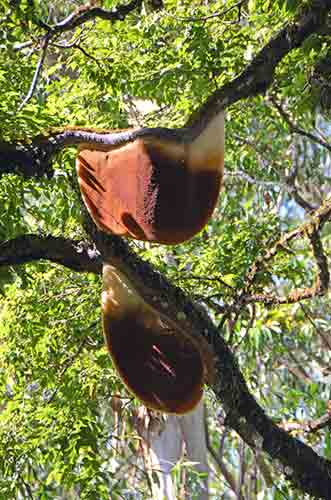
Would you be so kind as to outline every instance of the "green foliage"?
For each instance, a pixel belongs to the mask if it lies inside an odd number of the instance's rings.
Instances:
[[[322,33],[309,38],[300,49],[291,52],[278,66],[273,85],[266,96],[240,102],[227,110],[226,131],[225,186],[216,211],[207,228],[187,244],[174,247],[132,244],[136,250],[207,309],[234,350],[250,388],[269,414],[279,422],[296,420],[296,410],[302,403],[308,410],[308,418],[315,419],[325,413],[330,387],[320,378],[320,372],[330,361],[324,338],[328,338],[330,319],[328,302],[320,297],[308,304],[266,307],[259,303],[242,307],[238,314],[224,318],[224,306],[231,305],[242,289],[252,264],[279,239],[281,233],[298,225],[304,217],[285,182],[296,161],[299,166],[297,182],[300,193],[315,206],[330,188],[330,159],[325,150],[292,131],[272,102],[278,102],[298,127],[327,137],[331,128],[319,116],[320,93],[312,77],[330,52],[330,35]],[[300,0],[248,0],[238,11],[237,1],[166,0],[164,10],[148,13],[145,7],[130,14],[125,20],[114,23],[99,19],[60,35],[50,44],[33,96],[23,108],[42,52],[40,43],[45,33],[44,23],[50,26],[67,17],[80,2],[6,1],[0,2],[0,62],[0,139],[6,141],[28,140],[57,126],[80,125],[108,128],[127,127],[130,123],[128,111],[132,98],[150,100],[162,109],[140,118],[140,123],[169,127],[183,125],[191,113],[217,88],[238,76],[264,44],[308,3]],[[115,452],[109,436],[115,429],[115,413],[109,410],[111,398],[116,392],[128,397],[114,372],[104,346],[100,324],[100,277],[75,273],[45,262],[20,267],[0,268],[0,498],[87,499],[126,498],[147,498],[150,493],[137,455],[137,439],[129,425],[121,434],[122,453]],[[53,180],[28,180],[12,175],[0,178],[0,241],[30,232],[82,238],[81,208],[74,171],[73,151],[67,149],[58,156]],[[303,288],[314,284],[316,268],[308,242],[301,239],[282,251],[262,269],[250,292],[285,295],[294,288]],[[281,475],[271,473],[272,483],[268,484],[258,457],[246,450],[246,470],[254,468],[256,499],[303,498],[294,493]],[[220,406],[210,393],[208,399],[211,444],[217,449],[224,432],[219,419]],[[222,459],[234,476],[238,469],[238,437],[228,432]],[[330,432],[314,435],[298,434],[327,458],[331,458]],[[217,499],[230,488],[217,469],[211,476],[212,498]],[[186,473],[193,491],[199,480],[185,461],[173,472],[178,484]],[[129,421],[135,404],[127,397],[123,420]],[[253,489],[253,479],[246,474],[245,499]],[[327,227],[323,236],[326,253],[330,254],[330,239]],[[116,8],[119,2],[106,0],[103,8]]]

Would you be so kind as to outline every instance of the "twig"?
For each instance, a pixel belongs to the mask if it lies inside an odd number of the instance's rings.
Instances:
[[[289,173],[286,178],[286,185],[289,192],[299,206],[300,206],[306,211],[310,212],[317,209],[317,207],[312,205],[305,200],[301,195],[298,190],[296,186],[296,181],[299,169],[298,161],[297,157],[293,159],[293,165]]]
[[[323,226],[331,217],[331,195],[324,202],[311,216],[311,221],[303,224],[294,230],[287,233],[280,238],[273,247],[266,252],[264,256],[258,258],[252,267],[246,279],[245,289],[248,290],[253,283],[257,275],[262,269],[266,263],[270,261],[279,251],[285,248],[289,242],[300,237],[313,233],[315,234],[321,230]],[[324,266],[327,260],[322,258],[321,264]],[[320,250],[315,244],[315,248],[318,256]]]
[[[56,388],[52,393],[48,399],[47,397],[47,404],[51,403],[54,399],[58,392],[61,386],[60,382],[62,381],[64,375],[69,368],[73,365],[74,361],[78,358],[86,344],[87,344],[87,337],[86,337],[84,338],[83,338],[78,346],[77,350],[69,357],[67,359],[63,365],[59,375],[59,379],[58,384]],[[93,322],[87,329],[88,329],[92,327],[95,327],[97,323]]]
[[[187,22],[204,22],[213,19],[221,17],[223,17],[231,11],[235,9],[236,8],[238,8],[238,19],[237,23],[240,19],[240,16],[241,8],[245,1],[246,0],[241,0],[237,2],[237,3],[230,7],[220,12],[217,12],[206,16],[198,17],[182,17],[174,16],[169,13],[167,13],[167,15],[180,21]]]
[[[273,188],[277,187],[286,191],[292,196],[297,204],[309,212],[315,210],[316,208],[305,200],[303,199],[294,183],[288,182],[281,182],[265,181],[251,177],[250,175],[245,172],[241,170],[231,171],[233,172],[228,171],[225,175],[225,179],[228,177],[236,177],[243,180],[250,184],[260,187],[265,188]]]
[[[16,52],[17,51],[24,50],[24,49],[32,46],[35,42],[32,40],[30,40],[25,42],[19,43],[13,46],[13,50]],[[1,23],[1,19],[0,21]]]
[[[317,326],[314,320],[309,313],[306,308],[301,302],[300,306],[306,317],[317,333],[321,338],[325,348],[331,351],[331,339],[328,334],[326,334],[319,328]]]
[[[315,284],[317,295],[323,295],[328,289],[330,281],[330,275],[328,266],[328,262],[326,256],[324,252],[319,230],[313,227],[312,231],[308,233],[308,237],[311,243],[312,248],[316,263],[318,268],[317,273],[316,286]]]
[[[315,135],[300,128],[293,122],[288,114],[280,103],[276,101],[275,97],[270,97],[270,100],[279,113],[288,125],[292,132],[308,138],[312,141],[327,149],[331,153],[331,144],[324,141]]]
[[[225,178],[230,177],[237,177],[249,183],[250,184],[260,186],[266,188],[273,188],[276,186],[282,186],[280,182],[266,181],[260,180],[252,177],[248,174],[245,172],[241,170],[237,170],[233,171],[227,171],[225,175]]]
[[[114,10],[106,10],[99,7],[92,7],[83,11],[77,10],[56,24],[49,26],[44,23],[41,23],[42,26],[51,32],[56,34],[65,32],[73,29],[87,22],[98,18],[114,22],[115,21],[123,21],[126,17],[129,14],[137,8],[141,6],[143,0],[133,0],[126,5],[120,5]]]
[[[292,349],[287,349],[283,339],[282,338],[282,342],[285,348],[288,355],[294,364],[294,366],[289,363],[290,362],[284,361],[283,362],[284,364],[288,369],[291,373],[307,384],[308,383],[312,383],[312,378],[311,378],[293,352]]]
[[[95,57],[86,51],[82,46],[78,44],[74,44],[73,47],[79,50],[88,58],[95,61],[98,65],[100,68],[101,66],[101,62]]]
[[[199,276],[188,274],[189,275],[180,276],[180,280],[189,280],[208,281],[217,282],[223,286],[231,290],[234,290],[234,287],[225,282],[222,278],[218,277],[213,277]]]
[[[238,500],[243,500],[242,490],[244,483],[246,470],[245,463],[245,442],[242,440],[240,440],[239,445],[239,474],[236,491],[236,495]]]
[[[205,420],[205,427],[206,443],[207,449],[210,454],[217,465],[221,473],[232,490],[234,492],[236,492],[236,482],[234,477],[231,473],[227,468],[220,455],[215,451],[210,442],[210,438],[208,425],[206,419]]]
[[[41,71],[44,63],[51,35],[48,33],[44,38],[41,44],[41,54],[37,65],[35,71],[29,90],[26,96],[19,106],[17,111],[21,111],[24,106],[31,100],[36,89]]]
[[[282,422],[280,425],[283,429],[290,432],[293,431],[303,431],[307,433],[313,433],[317,432],[322,429],[331,425],[331,416],[329,412],[319,418],[315,420],[309,420],[302,422]]]

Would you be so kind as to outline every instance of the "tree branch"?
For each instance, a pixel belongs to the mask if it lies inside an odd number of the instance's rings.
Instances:
[[[294,431],[303,431],[309,433],[314,433],[326,427],[330,427],[331,423],[331,416],[329,412],[315,420],[310,420],[302,422],[282,422],[281,427],[285,430],[289,432]]]
[[[42,41],[41,46],[41,54],[37,65],[35,71],[29,90],[26,96],[18,107],[18,111],[21,111],[26,104],[30,101],[36,89],[41,71],[45,60],[48,47],[50,39],[50,34],[47,34]]]
[[[322,247],[315,240],[316,235],[320,232],[324,224],[331,218],[331,196],[329,196],[319,208],[311,216],[311,221],[303,224],[297,228],[283,235],[272,248],[268,249],[264,256],[258,258],[252,267],[245,281],[245,292],[247,293],[249,289],[252,285],[256,278],[258,273],[262,271],[266,264],[281,250],[285,248],[289,242],[300,237],[307,235],[311,240],[315,257],[319,266],[323,266],[322,277],[321,275],[323,287],[326,283],[326,276],[327,262],[325,256],[323,257]]]
[[[41,44],[41,53],[28,93],[19,106],[17,111],[21,111],[26,104],[31,100],[36,89],[41,71],[45,60],[48,47],[51,40],[59,34],[69,31],[87,22],[97,18],[105,19],[112,22],[125,20],[126,16],[138,7],[142,5],[142,0],[133,0],[127,5],[119,5],[117,9],[110,11],[97,7],[86,8],[86,10],[77,9],[77,10],[55,25],[50,26],[39,20],[39,25],[46,29],[47,33],[42,37]],[[77,44],[73,46],[81,51],[88,57],[95,59],[87,53],[84,48]],[[29,42],[19,45],[19,49],[29,46]]]
[[[44,27],[52,34],[57,34],[72,30],[77,27],[87,22],[98,18],[113,22],[116,21],[123,21],[129,14],[142,5],[142,0],[133,0],[126,5],[120,5],[115,9],[110,11],[97,7],[92,7],[85,10],[78,9],[63,20],[53,25],[49,26],[44,23],[39,23]]]
[[[209,120],[222,110],[242,99],[262,94],[267,90],[273,81],[275,69],[281,60],[292,50],[299,47],[311,35],[317,32],[325,25],[328,15],[331,11],[331,0],[312,0],[310,4],[304,8],[301,13],[293,23],[284,27],[275,37],[271,39],[255,57],[241,75],[214,92],[200,108],[189,119],[186,127],[180,130],[180,138],[184,142],[199,134]],[[33,176],[40,175],[40,164],[46,161],[49,165],[53,155],[64,147],[81,143],[100,143],[112,146],[134,140],[138,137],[151,135],[178,141],[179,134],[178,129],[157,128],[155,129],[143,128],[119,133],[98,133],[81,130],[68,130],[43,139],[36,138],[29,147],[16,145],[28,154],[31,147],[35,152],[39,151],[42,158],[35,157],[37,164],[31,164],[31,171]],[[109,12],[99,8],[92,8],[80,14],[76,12],[56,25],[47,28],[56,33],[66,31],[96,16],[114,20],[120,20],[128,13],[141,4],[141,0],[136,0],[125,6],[120,7],[114,12]],[[11,158],[7,157],[8,162],[4,165],[1,159],[1,148],[0,151],[0,172],[12,172],[21,173],[21,164],[16,161],[15,155]],[[31,162],[31,155],[27,154],[27,162]],[[5,144],[8,153],[10,145]]]
[[[202,126],[222,109],[226,108],[239,100],[265,93],[273,81],[275,69],[282,59],[292,50],[300,47],[305,40],[312,34],[317,32],[327,23],[327,17],[331,10],[331,0],[312,0],[302,11],[292,23],[285,26],[275,37],[270,40],[254,58],[247,68],[235,79],[214,92],[207,100],[202,107],[191,116],[188,122],[190,124],[195,123],[198,121],[202,122]]]
[[[59,237],[47,236],[40,236],[32,234],[27,234],[14,239],[0,242],[0,266],[12,266],[42,259],[46,259],[65,266],[76,271],[80,271],[97,273],[101,273],[102,265],[102,260],[100,255],[94,246],[83,241],[76,241]]]
[[[277,110],[280,115],[284,120],[287,124],[291,132],[295,133],[302,136],[306,137],[315,143],[325,148],[331,153],[331,145],[313,134],[304,130],[299,127],[292,121],[290,117],[281,104],[277,102],[275,98],[271,97],[270,99],[273,105]]]
[[[296,303],[308,299],[324,295],[328,289],[330,281],[330,276],[327,259],[324,253],[322,243],[320,236],[320,231],[323,225],[331,216],[331,197],[316,211],[311,222],[304,224],[295,230],[282,237],[270,251],[255,264],[247,281],[246,292],[241,295],[239,302],[246,304],[250,303],[261,302],[267,306]],[[251,286],[262,266],[274,256],[277,251],[285,247],[285,243],[298,236],[306,234],[310,241],[317,266],[317,274],[314,286],[301,289],[295,289],[286,296],[281,297],[275,294],[266,293],[247,295],[247,289]]]
[[[225,17],[228,13],[235,9],[238,9],[238,22],[240,19],[241,7],[242,7],[245,1],[246,0],[239,0],[237,3],[219,12],[216,12],[212,14],[200,17],[180,17],[168,14],[170,16],[178,20],[185,22],[205,22],[212,19]]]
[[[297,487],[306,493],[328,500],[331,489],[331,462],[319,456],[308,446],[289,435],[281,429],[267,416],[249,391],[232,352],[226,344],[219,332],[204,312],[198,307],[179,289],[171,284],[150,265],[135,255],[121,238],[102,233],[91,224],[90,233],[101,256],[97,255],[93,246],[57,238],[48,237],[43,238],[30,235],[7,242],[3,242],[0,247],[0,265],[14,265],[15,261],[15,252],[20,263],[39,258],[48,258],[76,270],[101,273],[101,258],[111,261],[137,283],[144,283],[146,296],[161,309],[166,307],[167,314],[180,320],[185,331],[198,339],[203,335],[215,353],[215,380],[210,384],[227,414],[225,424],[236,430],[247,443],[254,448],[267,452],[273,459],[277,459],[282,464],[284,474]],[[324,213],[321,209],[319,215],[321,220]]]

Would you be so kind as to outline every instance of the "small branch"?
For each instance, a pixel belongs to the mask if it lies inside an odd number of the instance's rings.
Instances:
[[[288,432],[295,431],[302,431],[308,433],[314,433],[326,427],[331,427],[331,416],[329,412],[319,418],[315,420],[310,420],[302,422],[284,422],[280,425],[284,430]]]
[[[13,50],[16,52],[21,50],[25,50],[23,49],[28,48],[34,45],[35,42],[32,40],[31,40],[24,42],[15,44],[13,47]],[[1,24],[1,19],[0,22]]]
[[[244,498],[241,492],[244,484],[246,470],[245,461],[245,442],[242,440],[240,440],[239,445],[239,470],[237,487],[236,491],[236,495],[238,500],[244,500]]]
[[[128,14],[129,14],[142,5],[142,0],[133,0],[126,5],[120,5],[114,10],[109,11],[98,7],[92,7],[85,10],[77,10],[58,23],[51,26],[43,25],[46,29],[55,34],[61,33],[72,30],[77,27],[87,22],[98,18],[113,22],[116,21],[124,21]]]
[[[293,160],[293,165],[289,173],[285,179],[286,185],[290,195],[292,196],[296,203],[306,211],[310,212],[315,211],[317,207],[312,205],[305,200],[300,194],[296,185],[296,181],[299,169],[298,159],[296,156]]]
[[[294,183],[289,182],[281,182],[265,181],[251,177],[250,175],[240,169],[235,171],[225,173],[225,178],[236,177],[248,183],[262,188],[269,189],[273,189],[277,187],[286,191],[292,196],[296,203],[307,211],[311,212],[316,208],[303,199]]]
[[[307,234],[309,238],[312,246],[313,252],[318,268],[318,273],[315,287],[318,295],[323,295],[328,290],[330,281],[330,276],[327,259],[324,253],[322,242],[320,236],[319,231],[314,227],[312,231]]]
[[[303,304],[299,304],[305,316],[308,320],[316,332],[320,337],[324,346],[326,349],[331,351],[331,339],[330,334],[326,333],[328,332],[323,332],[322,329],[318,328],[313,318],[310,313]]]
[[[311,236],[316,234],[321,230],[323,226],[331,217],[331,197],[329,196],[314,214],[311,215],[311,221],[303,224],[294,230],[287,233],[280,238],[275,245],[266,252],[264,256],[258,258],[252,267],[246,279],[246,283],[245,290],[247,291],[251,286],[255,280],[258,273],[262,270],[266,263],[270,261],[279,251],[284,249],[290,241],[294,240],[305,235],[307,235],[314,240],[316,236]],[[323,279],[322,284],[325,283],[326,276],[325,273],[325,269],[326,259],[322,257],[320,253],[321,249],[315,241],[314,243],[313,250],[318,258],[318,266],[320,263],[323,267]]]
[[[116,10],[108,11],[98,7],[87,8],[86,10],[82,11],[78,9],[63,20],[55,25],[49,26],[42,22],[38,23],[48,31],[41,41],[41,54],[28,92],[26,96],[19,106],[17,111],[21,111],[26,104],[30,101],[37,87],[38,82],[45,59],[48,47],[51,40],[60,33],[62,33],[73,29],[87,22],[96,18],[99,18],[111,21],[123,21],[127,15],[142,4],[142,0],[133,0],[127,5],[120,5]],[[82,51],[87,57],[95,59],[83,48],[79,45],[75,43],[74,48]],[[28,44],[20,44],[17,50],[29,46]]]
[[[187,22],[204,22],[209,20],[226,16],[229,12],[237,8],[238,8],[238,22],[240,19],[240,14],[242,5],[244,4],[246,0],[241,0],[237,2],[237,3],[230,7],[221,11],[222,12],[217,12],[210,15],[199,17],[182,17],[174,16],[170,14],[166,14],[180,21]]]
[[[77,349],[74,353],[69,356],[62,366],[59,376],[58,383],[57,387],[55,389],[47,400],[47,404],[50,404],[55,398],[58,392],[61,387],[61,383],[66,372],[73,364],[75,361],[80,355],[84,348],[88,342],[87,336],[81,340],[81,341]],[[87,328],[90,329],[92,325],[95,329],[96,324],[95,322]]]
[[[222,458],[211,445],[210,440],[209,430],[206,420],[205,423],[205,427],[206,443],[207,449],[210,454],[217,465],[221,473],[232,490],[234,492],[236,492],[236,482],[234,477],[231,473],[227,468]]]
[[[264,256],[258,258],[246,277],[244,290],[236,301],[236,305],[260,302],[267,306],[271,306],[285,304],[291,304],[319,296],[324,295],[328,289],[330,280],[330,275],[327,261],[319,234],[325,222],[329,220],[331,216],[331,197],[328,197],[318,210],[311,216],[312,220],[300,226],[296,229],[282,236],[274,246],[266,252]],[[249,290],[253,284],[256,278],[266,265],[280,250],[284,250],[289,242],[301,236],[307,236],[310,240],[317,267],[317,277],[313,286],[302,289],[296,289],[286,296],[281,297],[275,294],[269,293],[249,294]]]
[[[86,35],[83,31],[79,36],[76,36],[74,40],[71,41],[66,43],[66,42],[59,43],[55,42],[51,42],[52,47],[54,47],[58,48],[62,50],[75,49],[79,50],[88,58],[95,61],[99,66],[100,68],[101,66],[101,60],[100,60],[88,52],[81,44],[86,37]]]
[[[44,63],[49,43],[50,39],[50,34],[47,34],[44,38],[41,44],[41,54],[31,83],[30,88],[26,96],[18,108],[18,111],[21,111],[24,106],[31,100],[36,89],[41,71]]]
[[[238,170],[234,171],[229,171],[225,173],[225,178],[229,177],[236,177],[243,180],[250,184],[258,186],[265,188],[275,188],[275,186],[279,187],[277,186],[283,187],[280,182],[266,181],[260,180],[252,177],[248,174],[245,172],[241,170]]]
[[[296,366],[293,366],[288,362],[284,360],[281,364],[285,366],[292,375],[297,378],[302,382],[306,384],[311,384],[313,380],[309,377],[307,375],[300,365]],[[287,352],[290,353],[290,351]]]
[[[59,237],[47,236],[40,236],[32,234],[27,234],[11,240],[0,242],[0,266],[12,266],[42,259],[46,259],[65,266],[73,270],[86,272],[101,273],[102,261],[100,255],[94,246],[82,241],[76,241]]]
[[[281,116],[285,121],[289,127],[290,131],[299,135],[306,137],[315,143],[325,148],[331,153],[331,144],[324,141],[315,135],[300,128],[293,122],[280,103],[277,102],[274,97],[270,97],[270,100]]]

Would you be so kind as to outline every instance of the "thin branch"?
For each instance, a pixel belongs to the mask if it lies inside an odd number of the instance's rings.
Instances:
[[[320,237],[320,232],[323,226],[331,217],[331,197],[330,195],[314,214],[311,215],[311,221],[303,224],[294,230],[289,232],[282,236],[272,248],[268,249],[264,256],[259,257],[252,266],[245,280],[245,285],[243,290],[235,301],[232,307],[237,312],[243,304],[248,304],[260,302],[267,306],[271,306],[296,303],[301,301],[319,296],[324,295],[328,289],[330,281],[330,276],[327,259],[324,253],[322,243]],[[291,241],[302,236],[307,236],[310,241],[317,266],[317,274],[314,286],[301,289],[296,289],[285,296],[279,296],[275,294],[266,292],[255,294],[250,294],[249,292],[259,273],[265,268],[267,263],[279,252],[287,248],[287,244]]]
[[[305,200],[300,194],[296,185],[296,180],[298,175],[299,169],[299,164],[297,154],[293,159],[293,165],[285,179],[286,185],[289,193],[300,207],[302,207],[306,211],[311,212],[318,207],[312,205]]]
[[[281,116],[285,121],[289,127],[290,131],[297,134],[308,138],[315,143],[325,148],[331,153],[331,144],[324,141],[315,135],[302,129],[295,124],[292,120],[289,115],[284,109],[284,108],[274,97],[270,97],[270,100]]]
[[[269,181],[265,181],[251,177],[250,175],[245,172],[241,170],[236,170],[234,171],[227,171],[225,174],[225,178],[229,177],[236,177],[250,184],[263,187],[266,188],[275,188],[275,186],[280,187],[284,187],[286,186],[278,182]]]
[[[73,47],[79,50],[88,58],[95,61],[98,65],[100,68],[101,66],[101,62],[95,57],[86,51],[82,46],[78,44],[74,44]]]
[[[290,196],[292,196],[296,203],[307,211],[312,211],[316,208],[305,200],[303,198],[300,194],[294,182],[282,182],[266,181],[254,178],[245,172],[241,170],[231,171],[225,172],[225,178],[236,177],[252,185],[268,189],[273,189],[277,188],[282,189],[288,192]]]
[[[290,196],[294,199],[296,203],[307,211],[311,211],[317,208],[313,206],[303,199],[296,186],[295,183],[298,171],[298,167],[297,162],[294,161],[294,165],[289,174],[283,181],[275,182],[265,181],[253,178],[244,171],[239,170],[232,172],[227,172],[225,176],[235,176],[241,178],[251,184],[267,188],[273,188],[277,187],[288,192]],[[270,161],[270,154],[266,157],[258,150],[256,143],[245,138],[243,138],[235,134],[233,137],[243,144],[246,145],[253,150],[259,161],[261,166],[261,171],[263,171],[265,164],[272,165],[277,172],[279,171],[279,167],[275,161]]]
[[[18,43],[13,46],[13,50],[16,52],[17,51],[23,50],[32,46],[35,42],[32,40],[30,40],[22,43]],[[0,21],[1,23],[1,19]]]
[[[288,361],[284,360],[283,360],[281,364],[281,365],[285,366],[290,373],[295,377],[305,384],[311,384],[313,380],[309,377],[307,375],[300,365],[296,366],[292,366]],[[290,352],[289,350],[288,353]]]
[[[236,482],[234,477],[231,473],[227,468],[222,458],[216,451],[213,447],[210,442],[209,428],[206,419],[205,421],[205,427],[206,443],[207,449],[210,454],[217,465],[221,473],[232,490],[234,492],[236,492]]]
[[[167,14],[168,16],[184,22],[203,22],[207,21],[211,19],[220,18],[225,16],[230,12],[235,9],[238,8],[238,19],[237,23],[240,19],[240,14],[242,5],[244,4],[246,0],[241,0],[237,2],[237,3],[230,7],[219,12],[216,12],[212,14],[206,16],[198,17],[190,16],[192,17],[183,17],[173,16],[172,14],[168,13]]]
[[[300,306],[305,316],[308,320],[316,332],[320,337],[324,346],[326,349],[331,351],[331,340],[330,336],[327,332],[323,332],[322,329],[318,328],[313,318],[310,313],[305,306],[301,303]]]
[[[98,7],[93,7],[83,11],[79,9],[57,24],[50,26],[42,22],[38,23],[48,31],[42,39],[41,44],[41,54],[28,92],[26,96],[19,106],[17,111],[21,111],[26,104],[31,100],[37,87],[38,82],[45,59],[48,47],[51,40],[60,33],[62,33],[73,29],[83,24],[88,21],[99,18],[111,21],[123,21],[127,15],[142,4],[142,0],[133,0],[127,5],[120,5],[116,10],[108,11]],[[92,56],[83,48],[75,43],[74,48],[82,51],[87,57],[97,60]],[[21,44],[18,49],[19,50],[27,46],[27,44]]]
[[[307,234],[309,238],[312,246],[313,252],[318,268],[318,272],[316,288],[318,289],[320,295],[326,293],[329,287],[330,279],[330,274],[328,266],[328,262],[325,254],[320,236],[320,232],[314,227],[312,231]]]
[[[73,365],[75,361],[80,355],[87,344],[88,342],[88,338],[84,337],[79,344],[76,351],[70,355],[67,359],[63,364],[59,375],[58,384],[54,391],[52,393],[47,400],[46,400],[48,404],[52,402],[55,398],[61,386],[60,384],[67,370]],[[96,324],[95,322],[86,329],[90,329],[91,327],[95,328]]]
[[[41,54],[37,65],[35,71],[29,90],[26,96],[18,108],[18,111],[21,111],[24,106],[31,100],[36,89],[41,72],[45,59],[50,39],[50,34],[47,34],[44,38],[41,45]]]
[[[300,237],[307,235],[314,240],[317,233],[321,230],[323,226],[331,217],[331,196],[329,196],[314,214],[311,215],[311,221],[303,224],[297,228],[283,235],[272,248],[268,249],[264,256],[258,258],[252,267],[246,279],[245,288],[246,292],[249,289],[255,280],[257,275],[265,266],[277,253],[287,247],[288,243]],[[313,249],[319,264],[323,265],[323,272],[321,277],[323,277],[322,284],[325,284],[325,266],[327,263],[326,259],[322,257],[320,253],[321,249],[315,241],[314,243]]]
[[[294,421],[286,422],[282,422],[280,426],[288,432],[295,431],[302,431],[308,433],[314,433],[326,427],[331,427],[331,414],[328,412],[316,420],[311,420],[300,422],[292,422]]]
[[[245,442],[242,440],[240,440],[239,445],[239,474],[236,492],[237,499],[240,500],[244,500],[244,498],[242,494],[242,490],[244,483],[246,470],[245,457]]]
[[[225,282],[221,277],[215,277],[199,276],[191,274],[186,274],[188,275],[180,276],[179,280],[180,278],[181,282],[183,280],[195,280],[205,282],[211,281],[212,282],[217,282],[221,285],[231,290],[234,290],[234,287]]]
[[[39,23],[50,32],[56,34],[72,30],[77,27],[87,22],[98,18],[112,22],[117,21],[123,21],[129,14],[142,5],[142,0],[133,0],[126,5],[119,5],[115,10],[106,10],[99,7],[92,7],[85,10],[78,9],[63,20],[53,25],[49,26],[44,23]]]

